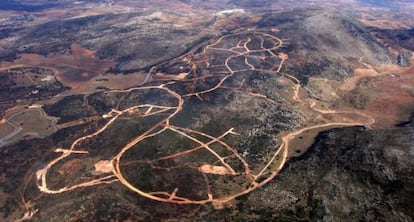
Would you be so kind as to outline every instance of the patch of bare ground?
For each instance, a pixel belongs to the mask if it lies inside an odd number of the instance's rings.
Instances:
[[[366,9],[366,11],[361,11],[359,17],[361,18],[357,19],[362,23],[368,26],[381,28],[386,29],[405,29],[410,28],[414,26],[414,19],[408,14],[401,13],[395,14],[389,11],[383,10],[382,13],[377,13],[373,14],[370,10],[371,9]]]
[[[414,72],[411,71],[410,73],[405,73],[398,76],[392,75],[381,77],[377,79],[373,79],[372,82],[373,88],[370,90],[377,95],[370,102],[369,100],[367,107],[367,111],[378,117],[380,119],[384,119],[385,123],[387,119],[390,123],[394,124],[398,122],[407,120],[410,116],[414,109]]]
[[[408,26],[401,23],[401,21],[385,19],[375,19],[375,20],[364,18],[359,19],[359,21],[368,26],[371,26],[381,28],[393,29],[404,28],[408,28]]]
[[[378,120],[375,125],[378,127],[385,127],[394,125],[399,122],[408,119],[414,110],[414,67],[412,66],[407,68],[389,64],[380,66],[375,69],[368,67],[368,69],[355,69],[355,76],[348,79],[343,83],[340,89],[344,91],[345,98],[357,98],[350,101],[354,105],[372,115]],[[358,103],[365,103],[359,107]],[[410,62],[414,62],[413,58]]]
[[[340,89],[346,91],[350,91],[354,89],[359,81],[364,78],[377,76],[375,75],[379,74],[374,70],[370,69],[357,68],[359,69],[355,69],[354,74],[355,75],[351,77],[346,79],[344,83],[341,85]]]
[[[96,163],[95,162],[94,168],[95,166],[95,172],[98,174],[111,173],[112,171],[112,166],[110,161],[108,160],[102,160],[100,161]]]
[[[20,58],[11,63],[5,64],[0,69],[7,69],[19,67],[42,67],[50,69],[55,73],[57,79],[65,85],[71,88],[69,93],[78,93],[91,92],[95,91],[97,87],[101,87],[113,89],[126,88],[131,87],[140,83],[145,79],[145,75],[141,73],[135,73],[127,75],[120,75],[106,74],[107,71],[115,66],[115,62],[108,60],[101,60],[97,58],[95,52],[81,47],[78,45],[72,45],[71,50],[71,54],[67,55],[59,54],[49,54],[47,57],[35,54],[22,54]]]
[[[4,117],[1,121],[0,126],[0,147],[6,145],[17,142],[23,138],[28,137],[38,137],[42,138],[51,134],[57,131],[56,123],[57,119],[53,117],[48,116],[41,108],[36,107],[32,108],[22,107],[15,107],[17,108],[8,110]]]

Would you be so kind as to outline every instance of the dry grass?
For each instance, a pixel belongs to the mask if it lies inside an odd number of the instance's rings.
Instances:
[[[53,126],[54,122],[51,119],[45,118],[44,114],[42,115],[43,110],[35,109],[29,109],[26,111],[24,111],[16,115],[11,119],[8,120],[14,125],[23,127],[23,130],[18,134],[15,136],[17,137],[28,134],[33,133],[37,134],[41,137],[48,135],[52,132],[53,132]]]

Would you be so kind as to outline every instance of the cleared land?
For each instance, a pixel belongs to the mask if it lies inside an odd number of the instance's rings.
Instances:
[[[342,126],[371,125],[376,122],[373,118],[359,111],[351,109],[343,110],[327,110],[319,108],[313,99],[302,96],[301,82],[296,78],[288,74],[280,72],[284,63],[288,58],[287,54],[278,52],[283,45],[283,41],[274,35],[258,31],[248,31],[224,36],[204,47],[201,53],[187,55],[177,60],[181,60],[176,72],[170,72],[170,77],[165,73],[162,78],[177,80],[158,85],[138,87],[125,90],[106,91],[106,95],[119,94],[123,95],[116,106],[101,117],[107,122],[98,130],[75,140],[70,147],[55,149],[62,154],[36,173],[39,189],[45,193],[56,194],[96,185],[119,182],[131,190],[147,198],[163,202],[183,204],[198,204],[213,203],[218,206],[235,198],[248,193],[266,184],[278,174],[286,161],[291,149],[295,150],[294,155],[302,152],[301,147],[307,147],[312,141],[314,136],[321,130]],[[234,141],[251,131],[251,125],[235,125],[231,128],[216,128],[221,132],[215,136],[209,130],[203,131],[173,124],[181,112],[185,112],[185,105],[192,97],[197,99],[202,103],[212,93],[225,92],[241,101],[246,102],[245,107],[265,106],[274,107],[278,104],[285,106],[289,106],[274,99],[257,89],[253,89],[244,84],[251,71],[258,71],[284,79],[289,95],[286,99],[300,107],[301,111],[307,115],[304,126],[292,131],[287,130],[279,134],[277,143],[262,158],[262,162],[245,157],[250,153],[240,153]],[[88,146],[82,145],[99,137],[120,120],[131,115],[143,118],[156,119],[151,126],[134,137],[109,160],[100,160],[94,165],[103,176],[90,180],[65,178],[69,183],[60,188],[49,185],[48,180],[56,181],[55,175],[48,172],[67,159],[72,162],[74,157],[85,158],[90,153]],[[192,145],[175,147],[170,150],[154,152],[150,158],[141,157],[133,150],[152,149],[139,146],[141,143],[152,144],[156,141],[171,143],[178,140]],[[133,106],[121,105],[128,102],[128,98],[140,92],[145,94],[153,91],[162,92],[170,97],[168,104],[146,103],[136,100]],[[191,189],[178,179],[183,172],[193,179]],[[244,111],[238,106],[234,106],[230,99],[230,104],[219,107],[227,112]],[[176,67],[169,64],[151,69],[155,74],[154,78],[161,75],[159,70]],[[137,171],[132,169],[145,170],[137,175],[152,172],[148,178],[136,180]],[[207,82],[213,80],[211,84],[197,85],[200,80]],[[199,66],[211,71],[208,73],[198,71]],[[320,118],[320,122],[313,122],[314,116]],[[151,185],[153,180],[158,181],[156,186]],[[187,70],[186,75],[182,77],[182,70]],[[211,56],[221,59],[207,59]],[[228,180],[235,182],[225,185]],[[167,190],[160,190],[163,186]]]
[[[0,146],[4,146],[18,141],[23,138],[42,138],[50,135],[57,131],[56,118],[50,117],[40,108],[29,108],[10,113],[3,118],[0,125],[0,131],[2,136],[0,138]]]

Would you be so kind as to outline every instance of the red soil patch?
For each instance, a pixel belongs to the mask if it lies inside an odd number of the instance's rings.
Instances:
[[[375,70],[358,68],[354,70],[354,76],[347,79],[345,81],[341,86],[340,89],[346,91],[350,91],[354,89],[359,81],[363,78],[369,77],[373,77],[377,75],[378,74],[374,71]]]
[[[360,7],[357,18],[361,22],[368,26],[372,26],[384,29],[407,29],[411,28],[414,24],[414,19],[410,15],[410,13],[403,13],[411,10],[409,8],[404,6],[400,2],[401,6],[401,12],[397,13],[387,10],[374,10],[370,7]]]
[[[54,54],[50,54],[45,57],[40,55],[34,54],[22,54],[21,58],[15,61],[15,63],[22,64],[29,66],[41,66],[48,67],[54,70],[56,73],[58,80],[71,86],[72,83],[77,83],[87,81],[98,75],[107,71],[112,67],[114,67],[115,63],[111,61],[107,60],[101,60],[97,59],[94,52],[90,50],[81,47],[77,45],[72,45],[71,50],[72,54],[68,55]]]
[[[376,95],[376,97],[370,101],[367,106],[367,111],[381,118],[388,119],[397,122],[406,120],[411,114],[414,110],[414,68],[411,69],[397,75],[389,75],[372,80],[375,81],[373,88],[371,89]]]
[[[356,76],[348,79],[345,82],[341,87],[342,90],[347,90],[349,94],[355,93],[353,89],[363,92],[370,96],[368,102],[367,100],[365,111],[374,116],[377,120],[376,126],[389,126],[408,119],[414,110],[414,67],[412,66],[408,68],[400,67],[396,65],[384,65],[378,68],[379,72],[377,72],[371,68],[369,69],[356,69],[355,72]],[[357,84],[359,80],[367,77],[371,77],[363,84]],[[412,64],[414,61],[412,58]]]
[[[71,50],[71,54],[66,55],[60,54],[50,54],[45,57],[37,54],[22,54],[20,58],[11,63],[2,64],[1,70],[19,67],[41,67],[53,70],[57,79],[65,85],[71,87],[70,93],[82,93],[95,91],[98,86],[106,87],[112,89],[128,88],[138,84],[145,79],[145,75],[141,73],[138,73],[126,75],[113,75],[105,74],[110,68],[115,66],[115,62],[108,60],[101,60],[96,57],[95,52],[81,47],[77,45],[72,45]],[[100,79],[101,81],[96,81]]]

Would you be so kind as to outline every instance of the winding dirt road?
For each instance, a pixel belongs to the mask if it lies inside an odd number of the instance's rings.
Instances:
[[[275,36],[264,32],[256,31],[248,31],[220,37],[217,41],[205,47],[201,53],[203,55],[219,52],[224,52],[230,54],[223,62],[224,74],[209,76],[199,76],[181,81],[190,82],[219,76],[221,81],[207,89],[181,94],[176,92],[169,87],[177,81],[172,81],[156,86],[142,86],[125,90],[113,90],[105,93],[128,93],[139,91],[157,90],[167,94],[174,98],[174,106],[164,106],[153,104],[142,104],[129,107],[121,110],[115,108],[101,117],[108,120],[105,125],[94,133],[80,137],[73,142],[69,148],[56,148],[56,152],[61,153],[60,156],[51,161],[42,169],[36,172],[36,176],[39,190],[48,194],[57,194],[87,187],[118,182],[137,194],[153,200],[170,203],[183,204],[204,204],[208,203],[221,204],[248,193],[264,185],[276,177],[286,162],[292,140],[309,130],[319,130],[334,127],[338,127],[362,125],[369,126],[375,123],[375,119],[364,113],[354,110],[325,110],[316,108],[316,102],[310,98],[301,98],[301,83],[296,77],[281,72],[283,65],[288,58],[288,54],[276,52],[283,46],[283,41]],[[241,136],[237,132],[237,125],[218,136],[212,136],[206,133],[191,129],[172,125],[171,120],[184,109],[184,104],[187,98],[194,96],[202,100],[203,95],[210,93],[218,89],[224,88],[236,91],[243,91],[242,87],[236,88],[229,88],[223,84],[233,76],[246,70],[263,71],[284,77],[289,81],[292,87],[291,95],[288,99],[317,113],[335,116],[340,116],[344,114],[357,116],[359,120],[337,121],[305,126],[295,131],[281,133],[281,142],[260,169],[254,171],[236,148],[223,141],[227,136]],[[167,191],[157,191],[145,192],[131,183],[125,176],[121,166],[132,164],[133,162],[123,163],[123,156],[136,145],[144,140],[158,135],[167,131],[172,132],[193,142],[198,145],[182,151],[160,157],[149,162],[178,158],[202,150],[207,151],[217,159],[216,163],[203,164],[194,169],[203,175],[211,174],[222,175],[244,175],[249,185],[244,190],[224,195],[219,195],[213,192],[206,175],[207,195],[206,199],[192,199],[180,193],[180,187]],[[106,162],[105,168],[112,169],[112,172],[104,174],[102,177],[81,183],[56,189],[48,188],[48,172],[57,164],[72,155],[88,155],[88,150],[77,150],[77,145],[88,139],[98,136],[123,115],[138,113],[142,118],[162,114],[167,115],[143,133],[135,137],[124,146],[119,148],[119,152]],[[225,161],[230,156],[222,156],[212,148],[212,144],[218,144],[235,158],[242,163],[243,171],[239,171]],[[249,61],[249,58],[264,60],[271,58],[280,60],[279,64],[274,64],[272,68],[264,70]],[[248,91],[244,94],[257,99],[276,104],[277,102],[265,95],[255,92]],[[242,38],[235,46],[226,48],[219,45],[232,38]],[[238,69],[231,65],[232,60],[241,58],[244,62],[246,68]],[[249,48],[253,38],[259,39],[260,48]],[[264,46],[270,42],[274,44],[268,48]],[[206,138],[207,142],[203,142],[199,137]],[[151,78],[147,75],[145,83]],[[146,110],[143,114],[140,110]]]

